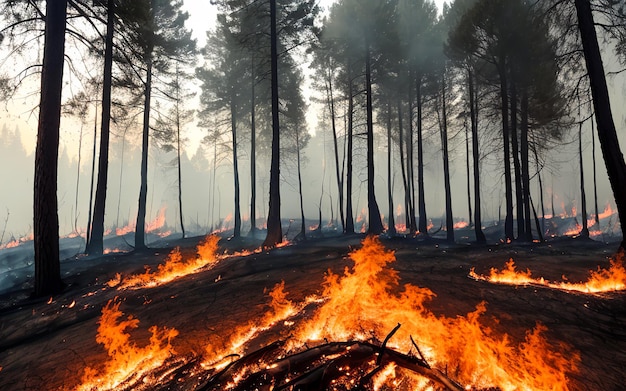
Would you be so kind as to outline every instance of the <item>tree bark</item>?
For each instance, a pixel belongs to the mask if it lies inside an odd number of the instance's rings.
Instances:
[[[334,153],[338,194],[339,210],[342,227],[342,232],[345,232],[345,219],[343,205],[343,178],[340,174],[340,167],[338,149],[336,125],[334,95],[333,91],[332,76],[330,73],[328,79],[328,84],[327,95],[331,119],[331,126],[333,135]]]
[[[418,231],[424,235],[428,235],[427,217],[426,213],[425,196],[424,169],[423,142],[422,111],[421,76],[416,77],[416,91],[417,113],[417,133],[418,141],[417,139],[418,157],[418,203],[419,214]]]
[[[482,230],[481,202],[480,185],[480,155],[478,135],[478,103],[476,98],[477,96],[474,85],[474,77],[473,73],[470,69],[468,72],[468,81],[470,104],[470,109],[472,141],[473,167],[474,193],[474,229],[477,243],[486,243],[486,238]]]
[[[518,109],[518,103],[517,88],[515,82],[511,76],[510,89],[511,93],[510,102],[510,113],[511,123],[510,121],[511,153],[513,158],[515,190],[516,221],[517,229],[517,238],[522,239],[525,231],[524,216],[524,207],[521,175],[520,152],[518,137],[518,123],[517,119]]]
[[[146,249],[145,234],[145,226],[147,195],[147,181],[149,142],[151,95],[152,67],[152,59],[151,57],[146,60],[147,69],[144,96],[145,99],[144,104],[142,145],[141,170],[140,178],[141,182],[135,231],[135,250]]]
[[[179,217],[181,228],[182,238],[185,238],[186,233],[184,223],[183,205],[182,194],[182,179],[181,156],[182,149],[181,142],[181,137],[180,100],[180,96],[176,98],[176,118],[177,140],[177,164],[178,186],[178,195]],[[180,83],[179,85],[177,81],[178,87],[180,89]],[[178,95],[179,91],[177,88],[177,94]],[[178,78],[178,72],[177,75]]]
[[[86,253],[100,256],[103,252],[104,223],[106,200],[106,193],[108,178],[108,162],[110,131],[111,109],[112,71],[113,47],[113,42],[115,14],[114,9],[114,0],[107,0],[107,31],[105,41],[105,51],[103,80],[100,147],[99,153],[98,176],[90,238],[87,244]]]
[[[513,229],[513,211],[512,188],[511,174],[510,151],[510,136],[508,112],[508,107],[509,103],[508,96],[507,79],[504,70],[504,61],[500,61],[500,85],[501,105],[503,140],[504,162],[505,197],[506,201],[505,232],[505,240],[508,242],[514,238]]]
[[[532,242],[533,238],[532,233],[531,206],[530,197],[530,186],[529,163],[528,120],[529,115],[528,108],[528,95],[525,89],[522,94],[521,107],[521,118],[520,141],[521,165],[522,185],[523,195],[522,193],[524,216],[524,233],[523,237],[525,241]]]
[[[586,197],[584,178],[584,169],[582,151],[582,121],[579,125],[578,139],[579,155],[580,184],[581,188],[581,218],[582,228],[579,235],[583,238],[589,238],[589,233],[587,220]]]
[[[391,104],[388,97],[387,102],[387,171],[387,179],[388,201],[388,227],[387,232],[391,235],[395,235],[396,233],[394,213],[393,190],[392,163],[392,140],[391,133],[392,129],[391,118],[392,115],[391,110]]]
[[[442,113],[441,136],[442,150],[444,179],[445,197],[446,213],[446,220],[447,242],[454,242],[455,238],[454,235],[454,225],[452,207],[450,175],[448,149],[447,121],[446,82],[445,71],[442,80]]]
[[[366,73],[366,103],[367,125],[367,178],[368,200],[368,214],[369,222],[368,233],[376,235],[382,233],[384,229],[375,195],[375,188],[374,183],[375,179],[374,162],[374,143],[373,120],[372,95],[371,68],[371,56],[369,43],[366,43],[365,63]]]
[[[280,207],[281,203],[280,198],[280,136],[278,86],[278,64],[276,16],[276,0],[270,0],[270,21],[271,29],[270,33],[271,45],[271,92],[272,114],[272,133],[270,183],[269,202],[269,207],[267,225],[267,236],[263,243],[263,247],[273,247],[282,242],[283,240]]]
[[[46,4],[46,15],[45,36],[41,85],[40,106],[35,157],[34,190],[34,241],[35,263],[35,286],[34,295],[38,297],[60,292],[64,286],[60,274],[58,206],[57,193],[58,154],[63,76],[66,16],[67,0],[49,0]]]
[[[234,195],[234,226],[233,237],[237,238],[241,236],[241,221],[240,198],[240,185],[238,167],[238,152],[237,129],[237,122],[236,95],[233,90],[231,94],[230,110],[231,112],[231,128],[232,142],[233,164]]]
[[[354,223],[352,199],[353,170],[352,166],[353,160],[353,113],[354,109],[353,86],[351,76],[349,82],[348,101],[348,127],[347,136],[348,138],[347,145],[346,190],[346,223],[345,234],[354,234]]]
[[[575,0],[575,3],[585,58],[592,94],[598,131],[598,137],[603,155],[609,179],[613,192],[619,216],[622,233],[621,251],[626,250],[626,185],[626,166],[620,147],[612,115],[608,90],[594,23],[590,0]]]
[[[403,124],[402,103],[401,99],[398,99],[397,104],[398,126],[398,133],[399,145],[400,157],[401,173],[403,182],[404,194],[405,220],[405,225],[406,229],[410,232],[415,232],[411,230],[411,219],[410,215],[411,211],[410,196],[410,192],[405,162],[405,156],[402,152],[404,149],[404,131]]]

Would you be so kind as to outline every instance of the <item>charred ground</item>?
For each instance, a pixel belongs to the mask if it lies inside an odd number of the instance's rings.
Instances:
[[[178,356],[195,357],[203,354],[207,345],[226,344],[229,336],[237,326],[262,317],[268,302],[266,292],[283,280],[290,300],[303,301],[307,296],[321,292],[325,273],[329,270],[339,273],[352,262],[346,257],[351,248],[359,247],[363,235],[319,238],[275,250],[222,260],[214,267],[155,288],[119,291],[105,284],[118,273],[127,274],[141,272],[146,264],[154,268],[178,245],[184,255],[193,255],[200,237],[165,243],[163,248],[71,261],[86,264],[80,271],[65,277],[68,287],[64,293],[49,300],[29,300],[26,290],[9,292],[1,298],[0,323],[0,390],[45,390],[72,389],[79,384],[86,367],[98,368],[108,358],[104,348],[95,341],[101,308],[111,299],[119,297],[122,311],[140,321],[139,327],[130,334],[139,346],[148,342],[150,326],[176,328],[180,334],[171,341]],[[622,366],[626,359],[626,294],[618,292],[600,295],[584,295],[535,286],[496,285],[467,278],[472,266],[479,273],[486,273],[492,267],[501,267],[511,257],[521,269],[530,268],[534,274],[558,281],[564,274],[572,281],[581,281],[598,266],[606,267],[617,244],[559,238],[543,244],[506,244],[483,246],[464,244],[450,245],[410,238],[382,238],[385,247],[395,250],[397,261],[390,266],[399,272],[401,282],[429,288],[437,295],[427,306],[433,313],[450,317],[466,315],[484,300],[487,304],[487,311],[483,320],[497,332],[509,334],[514,341],[522,341],[526,332],[540,322],[548,328],[546,335],[555,346],[564,343],[581,355],[580,372],[570,375],[571,390],[619,390],[626,382]],[[220,252],[258,248],[260,240],[246,238],[236,241],[220,240]],[[260,346],[282,338],[277,330],[254,342]],[[189,378],[190,383],[181,382],[181,389],[194,382]]]

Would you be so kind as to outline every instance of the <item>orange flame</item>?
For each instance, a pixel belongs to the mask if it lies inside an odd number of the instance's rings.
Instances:
[[[456,229],[460,229],[465,228],[469,226],[469,223],[466,221],[460,221],[455,223],[454,222],[453,228]]]
[[[161,228],[165,225],[165,217],[166,207],[164,204],[159,210],[155,219],[151,221],[147,224],[145,228],[145,232],[152,232],[157,230]]]
[[[118,286],[118,289],[152,287],[166,283],[185,275],[191,274],[208,265],[213,265],[217,262],[217,258],[216,254],[218,246],[219,237],[212,235],[206,237],[204,241],[197,246],[198,257],[184,261],[178,247],[172,250],[164,264],[159,265],[156,272],[152,272],[148,267],[144,273],[121,278],[119,274],[106,284],[112,287]]]
[[[610,259],[610,266],[607,270],[599,268],[595,271],[591,271],[587,281],[578,283],[572,283],[567,281],[557,282],[546,281],[543,277],[537,278],[532,277],[529,268],[524,272],[517,271],[513,259],[510,259],[503,270],[499,271],[495,268],[491,268],[489,276],[478,275],[472,267],[469,276],[477,280],[482,280],[497,283],[517,285],[532,284],[542,285],[552,288],[570,291],[575,291],[585,293],[595,293],[608,292],[626,289],[626,269],[623,264],[624,254],[619,254],[615,259]]]
[[[93,368],[86,368],[83,377],[83,382],[76,390],[114,390],[133,378],[138,379],[143,375],[158,367],[170,356],[174,353],[170,341],[179,334],[177,330],[165,327],[161,329],[153,325],[149,330],[151,334],[149,345],[141,348],[131,341],[129,331],[138,327],[140,321],[129,315],[126,320],[120,320],[124,314],[119,310],[120,302],[110,300],[102,310],[96,341],[104,346],[108,353],[109,359],[101,372]]]
[[[354,264],[351,270],[346,268],[342,277],[329,272],[327,276],[323,296],[328,299],[313,315],[311,319],[297,327],[294,333],[298,341],[291,341],[291,347],[308,341],[364,339],[387,334],[398,323],[403,324],[393,338],[400,350],[410,350],[412,346],[410,342],[411,335],[418,336],[416,340],[428,361],[433,365],[442,369],[449,366],[457,369],[457,380],[464,384],[478,388],[497,387],[508,390],[519,389],[537,389],[568,390],[566,373],[575,372],[579,359],[577,354],[567,354],[553,351],[542,334],[547,329],[540,324],[527,333],[525,341],[516,347],[507,335],[499,336],[480,322],[480,317],[487,311],[484,303],[479,304],[474,312],[454,318],[438,317],[426,309],[425,303],[436,295],[428,289],[406,284],[403,291],[398,293],[399,283],[398,273],[387,266],[396,260],[394,253],[385,249],[376,237],[369,237],[364,240],[362,248],[351,253],[350,257]]]

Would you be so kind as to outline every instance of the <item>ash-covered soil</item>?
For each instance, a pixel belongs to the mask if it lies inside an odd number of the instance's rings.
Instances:
[[[72,389],[78,385],[86,367],[98,368],[108,358],[104,348],[95,341],[101,308],[111,299],[119,297],[122,302],[120,309],[140,321],[138,329],[130,333],[139,346],[148,342],[150,326],[176,328],[180,334],[171,341],[178,356],[200,356],[209,344],[216,347],[225,344],[236,326],[261,317],[267,309],[267,291],[283,280],[290,300],[301,301],[309,295],[321,292],[323,279],[327,269],[339,273],[352,262],[346,257],[350,250],[359,246],[363,235],[319,238],[266,252],[223,260],[214,267],[155,288],[119,291],[105,284],[117,274],[141,273],[146,264],[154,268],[163,261],[174,246],[180,246],[183,256],[194,256],[196,244],[203,238],[192,238],[170,243],[164,248],[94,258],[77,258],[64,265],[76,271],[64,277],[68,287],[64,293],[49,299],[31,300],[25,290],[13,291],[0,296],[0,390],[47,390]],[[487,303],[486,322],[498,332],[508,333],[514,341],[522,341],[526,332],[540,322],[548,328],[547,335],[554,344],[565,343],[581,354],[580,372],[570,377],[572,390],[623,390],[626,383],[626,292],[591,295],[565,292],[544,287],[496,285],[467,278],[472,266],[480,274],[486,274],[491,267],[502,268],[509,258],[513,258],[520,269],[530,268],[534,275],[557,281],[565,274],[570,281],[582,281],[599,266],[608,269],[610,257],[618,245],[570,239],[561,239],[541,244],[506,244],[483,246],[464,244],[449,245],[411,238],[382,238],[384,246],[396,250],[397,261],[390,266],[399,272],[401,282],[429,288],[438,296],[426,305],[436,314],[450,316],[465,315],[483,301]],[[231,252],[259,247],[260,239],[245,238],[238,240],[220,240],[220,251]]]

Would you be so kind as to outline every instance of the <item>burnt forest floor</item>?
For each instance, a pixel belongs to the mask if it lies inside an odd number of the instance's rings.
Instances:
[[[119,273],[123,275],[143,272],[145,264],[154,268],[165,259],[172,248],[179,245],[184,256],[193,256],[200,237],[169,242],[164,248],[109,255],[99,258],[77,257],[64,265],[81,263],[81,268],[72,267],[73,273],[63,275],[68,288],[58,296],[37,300],[28,298],[26,289],[11,291],[0,296],[0,390],[46,390],[73,389],[80,381],[86,367],[96,367],[108,358],[104,348],[95,341],[101,310],[109,300],[119,297],[121,311],[139,320],[140,324],[132,336],[138,345],[147,343],[150,325],[176,328],[180,334],[171,341],[177,355],[201,355],[208,343],[217,346],[225,343],[230,332],[239,325],[262,316],[267,309],[267,291],[283,280],[290,300],[302,301],[309,295],[322,293],[324,274],[329,270],[339,274],[352,262],[346,257],[351,248],[359,248],[363,235],[318,238],[266,252],[224,259],[215,266],[155,288],[119,291],[105,284]],[[626,383],[626,293],[618,292],[599,295],[587,295],[534,286],[497,285],[469,278],[468,273],[473,266],[478,274],[487,274],[491,267],[502,268],[511,257],[520,269],[530,268],[534,275],[557,281],[565,274],[570,281],[583,281],[598,267],[609,268],[609,259],[618,244],[570,239],[558,239],[542,244],[449,245],[410,238],[382,238],[385,247],[395,250],[397,261],[389,266],[399,272],[401,282],[429,288],[437,295],[427,306],[434,314],[452,317],[469,313],[481,302],[487,302],[486,321],[498,332],[508,333],[513,340],[522,341],[526,332],[540,322],[546,326],[549,340],[567,344],[581,355],[580,371],[569,378],[573,390],[623,390]],[[260,239],[243,238],[236,240],[220,240],[220,253],[258,248]]]

